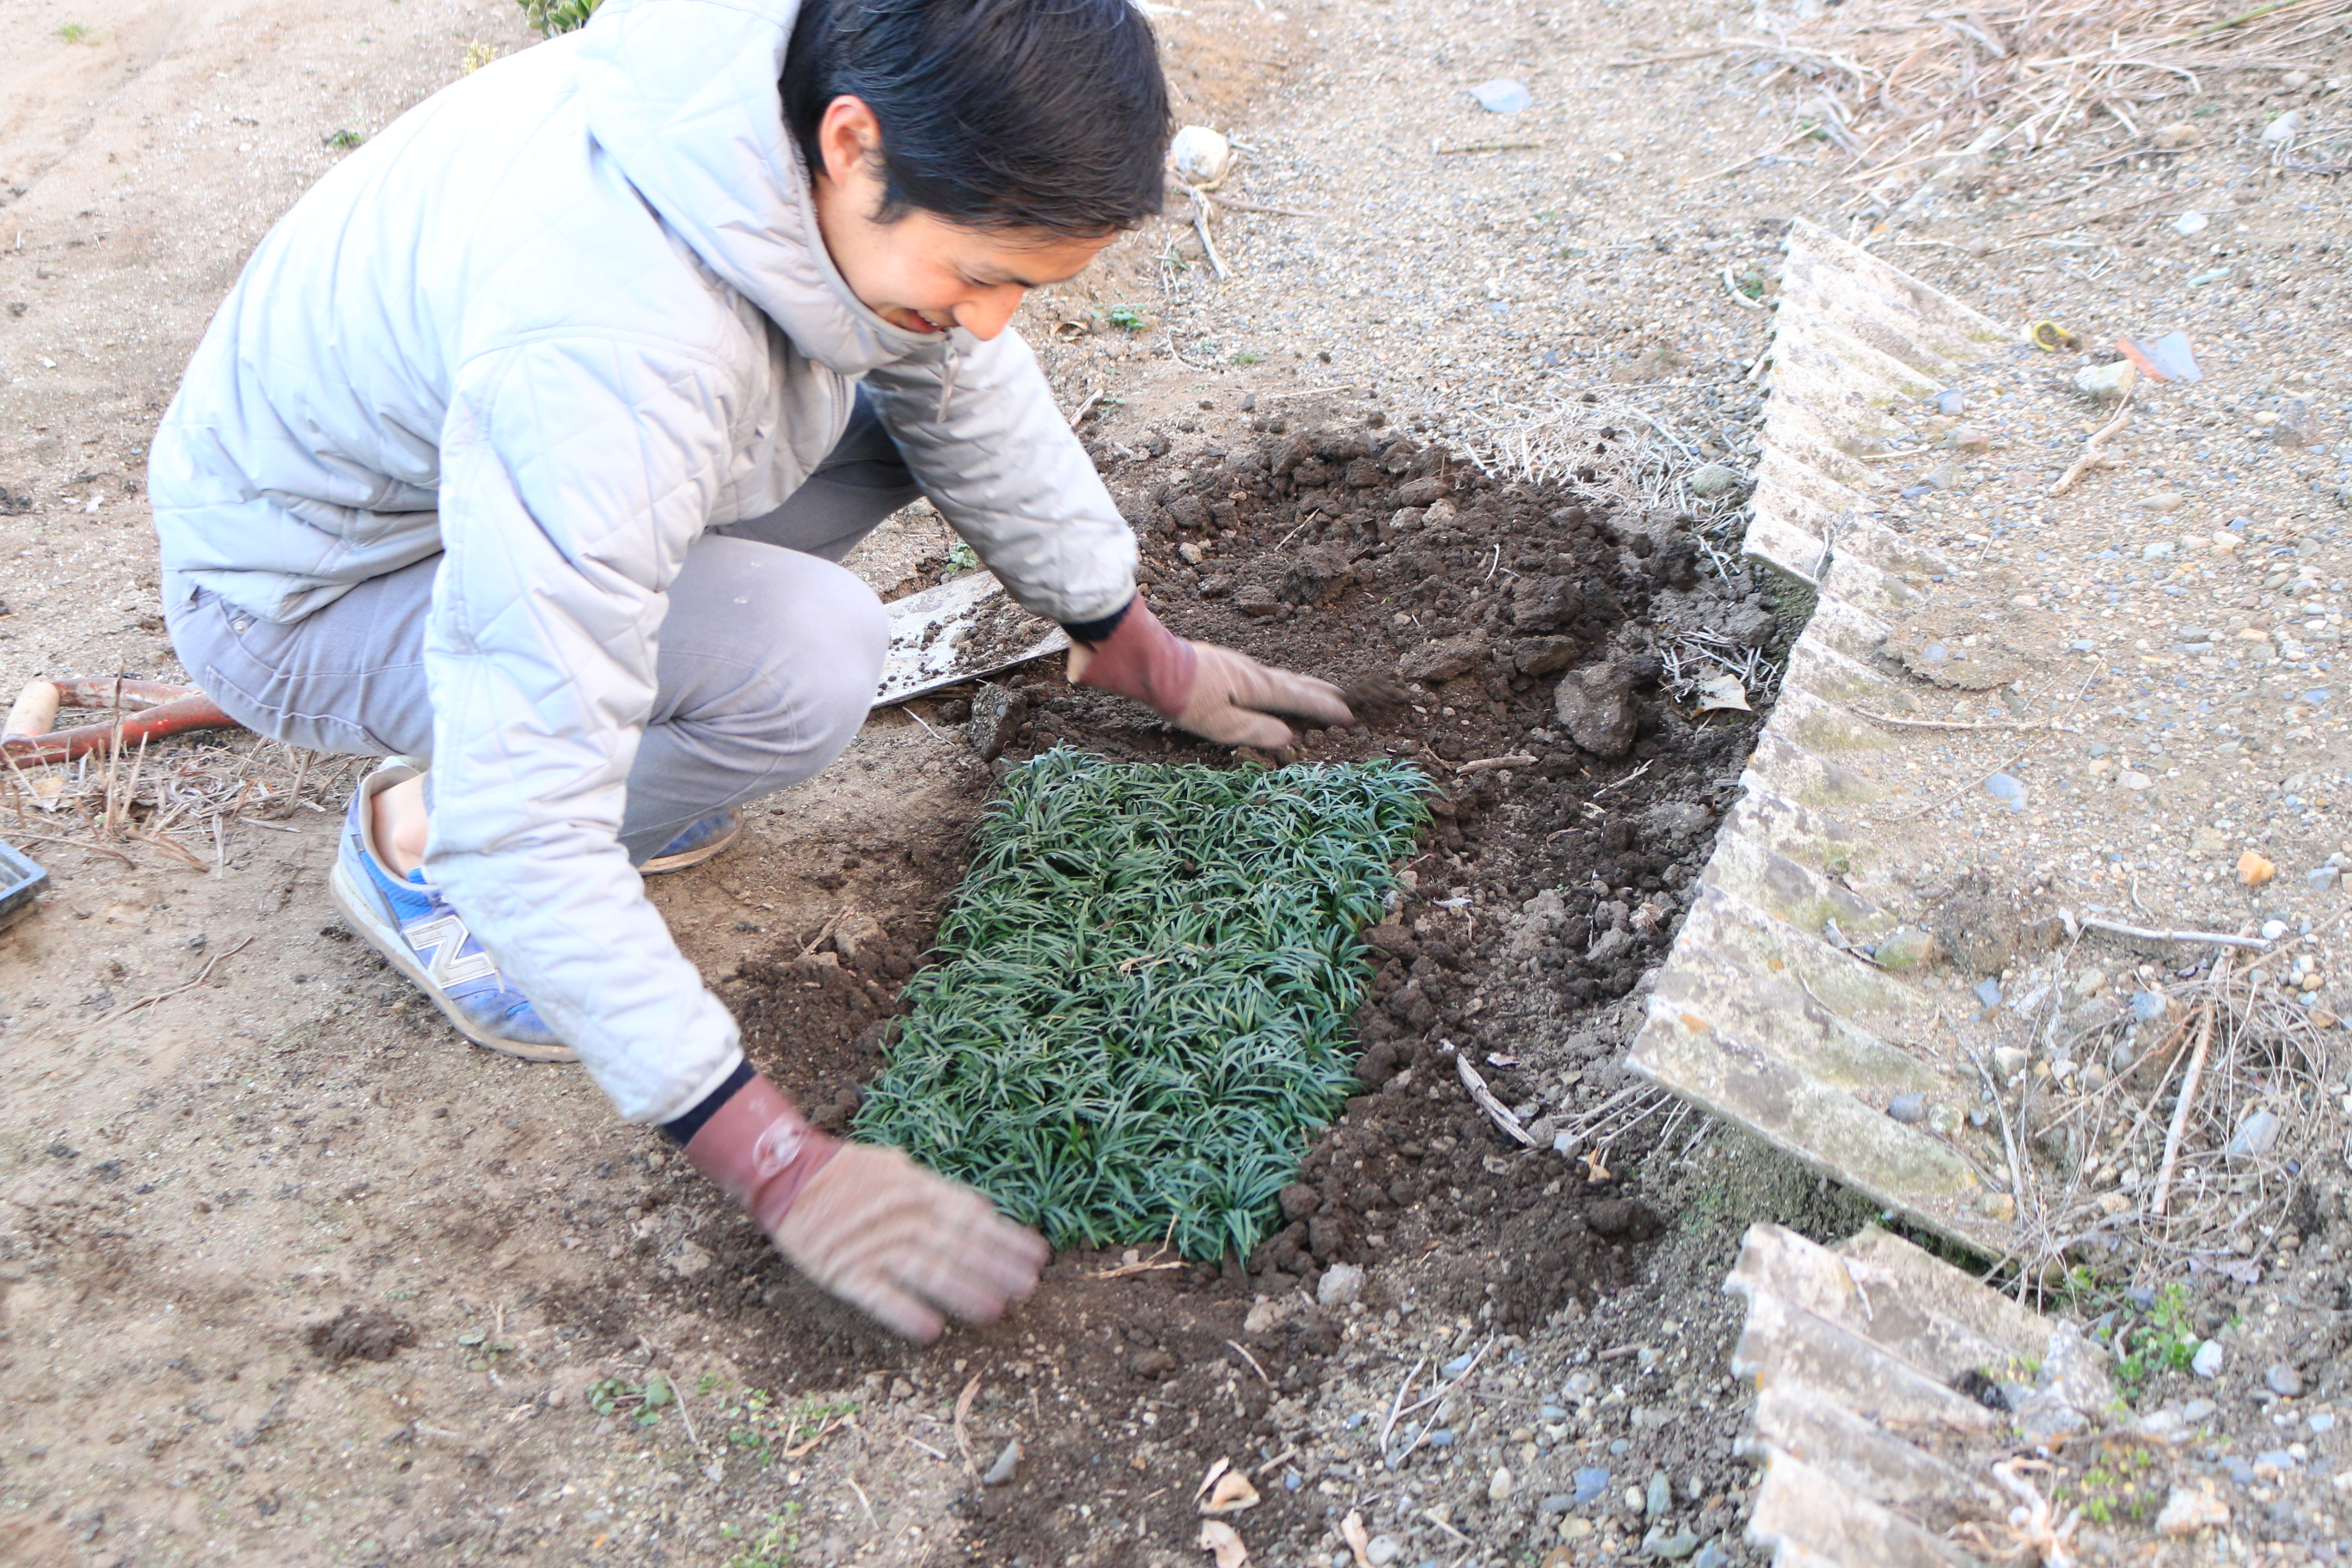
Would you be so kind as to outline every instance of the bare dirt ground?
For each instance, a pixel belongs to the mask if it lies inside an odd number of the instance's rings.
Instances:
[[[1843,1236],[1867,1215],[1832,1188],[1717,1130],[1644,1171],[1658,1117],[1608,1156],[1663,1236],[1614,1211],[1630,1270],[1520,1322],[1482,1310],[1482,1260],[1552,1255],[1553,1185],[1585,1169],[1510,1151],[1427,1072],[1369,1099],[1381,1117],[1415,1097],[1489,1180],[1393,1195],[1392,1233],[1446,1237],[1419,1261],[1373,1256],[1357,1304],[1302,1305],[1330,1263],[1306,1236],[1250,1268],[1092,1279],[1118,1258],[1063,1259],[1031,1313],[920,1352],[886,1343],[815,1299],[577,1076],[468,1052],[334,924],[323,897],[337,775],[270,752],[251,768],[284,792],[186,858],[34,813],[1,822],[58,879],[41,913],[0,939],[0,1556],[33,1563],[1197,1560],[1186,1498],[1212,1458],[1251,1468],[1268,1502],[1235,1520],[1260,1562],[1351,1561],[1337,1530],[1352,1511],[1407,1564],[1632,1557],[1647,1536],[1737,1558],[1742,1482],[1722,1277],[1749,1218]],[[1619,66],[1711,45],[1738,7],[1188,4],[1161,19],[1185,110],[1248,144],[1229,195],[1320,216],[1231,211],[1214,232],[1233,279],[1218,284],[1188,226],[1171,219],[1030,310],[1030,326],[1107,472],[1148,528],[1185,484],[1287,430],[1492,443],[1520,414],[1581,400],[1675,432],[1678,466],[1750,453],[1775,235],[1792,214],[1871,228],[1835,148],[1806,139],[1709,180],[1795,130],[1799,87],[1718,56]],[[2002,319],[2058,318],[2098,349],[2119,331],[2189,330],[2211,379],[2154,397],[2129,462],[2036,515],[1999,487],[2047,469],[2100,420],[2048,393],[1958,464],[1964,483],[1904,500],[1929,464],[1890,464],[1890,510],[2057,612],[2121,674],[2090,729],[2028,759],[2032,814],[1986,813],[1987,841],[2076,903],[2175,900],[2195,919],[2330,920],[2335,893],[2306,879],[2341,843],[2342,698],[2321,699],[2340,612],[2343,198],[2326,176],[2280,169],[2257,138],[2290,105],[2341,119],[2342,33],[2290,97],[2279,69],[2212,79],[2192,146],[2098,164],[2139,144],[2105,120],[1935,196],[1881,234],[1881,252]],[[0,37],[0,691],[40,672],[178,674],[161,633],[140,460],[185,355],[248,247],[341,150],[526,29],[502,5],[105,6],[8,0]],[[845,907],[875,914],[910,952],[953,879],[988,773],[948,713],[879,713],[836,772],[760,817],[740,848],[656,892],[688,952],[744,1011],[763,1059],[810,1094],[842,1060],[799,1044],[809,1019],[887,1011],[892,967],[850,981],[801,948]],[[2230,1351],[2216,1384],[2166,1372],[2149,1392],[2212,1433],[2196,1459],[2241,1498],[2236,1552],[2329,1557],[2344,1268],[2325,1227],[2342,1209],[2334,1154],[2294,1225],[2194,1286],[2196,1323]],[[1559,1126],[1607,1104],[1637,1005],[1541,921],[1524,965],[1488,952],[1523,909],[1427,910],[1531,875],[1469,823],[1381,1001],[1406,1049],[1437,1033],[1526,1062],[1511,1092]],[[1537,709],[1557,673],[1455,692],[1384,738],[1444,757],[1467,735],[1570,759],[1603,858],[1647,848],[1601,789],[1639,760],[1595,770]],[[1298,615],[1236,617],[1220,556],[1270,542],[1183,526],[1155,535],[1154,597],[1250,647],[1295,648]],[[1495,553],[1365,585],[1423,631],[1498,626],[1494,572],[1545,575],[1543,552],[1505,532]],[[1656,897],[1672,931],[1672,869],[1704,842],[1570,892],[1588,949]],[[877,536],[859,563],[884,589],[938,572],[948,541],[919,512]],[[1152,731],[1065,701],[1039,672],[1032,732],[1144,746]],[[1454,1381],[1409,1458],[1385,1420],[1407,1375]],[[1528,83],[1532,108],[1487,115],[1464,89],[1501,75]],[[972,1479],[1013,1437],[1047,1457],[998,1489]],[[2283,868],[2267,891],[2228,891],[2243,847]],[[1944,765],[1965,785],[2007,756],[1962,740]],[[1508,822],[1518,785],[1490,773],[1476,815]],[[1359,1159],[1379,1152],[1347,1123],[1317,1166]],[[2305,401],[2299,447],[2252,420]],[[2243,514],[2256,548],[2189,548]],[[2189,515],[2130,508],[2161,486],[2189,497]],[[2193,239],[2163,225],[2191,207],[2215,216]],[[1628,533],[1611,569],[1647,574]]]

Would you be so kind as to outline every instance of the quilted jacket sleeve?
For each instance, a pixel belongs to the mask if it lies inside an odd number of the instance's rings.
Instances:
[[[740,1060],[734,1022],[677,949],[619,841],[628,773],[656,692],[656,647],[667,590],[709,518],[729,453],[728,379],[719,366],[672,347],[600,340],[532,342],[483,357],[459,370],[442,437],[441,525],[446,554],[436,582],[424,653],[435,718],[427,870],[511,983],[530,997],[627,1120],[661,1121],[683,1112]]]
[[[1136,591],[1137,542],[1054,398],[1031,350],[1009,329],[989,342],[977,343],[959,333],[961,348],[942,363],[904,362],[870,372],[866,384],[912,472],[934,503],[1024,609],[1066,625],[1093,621],[1121,609]]]

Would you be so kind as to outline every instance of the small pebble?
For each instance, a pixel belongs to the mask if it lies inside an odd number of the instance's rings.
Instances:
[[[1574,1471],[1572,1479],[1574,1489],[1572,1503],[1580,1507],[1604,1495],[1612,1479],[1612,1472],[1604,1468],[1580,1468]]]
[[[2273,1363],[2265,1373],[2265,1383],[2272,1392],[2284,1398],[2299,1397],[2305,1388],[2303,1377],[2294,1367],[2286,1363]]]
[[[2209,1489],[2210,1483],[2198,1485],[2178,1484],[2171,1487],[2156,1523],[2158,1535],[2174,1538],[2188,1537],[2206,1528],[2228,1524],[2230,1518],[2229,1507]]]
[[[2074,387],[2097,401],[2118,401],[2130,393],[2139,378],[2137,367],[2127,360],[2119,360],[2107,364],[2084,367],[2074,378]]]
[[[1395,1540],[1386,1535],[1371,1537],[1366,1547],[1366,1559],[1376,1568],[1384,1568],[1395,1562],[1401,1552],[1401,1547]]]
[[[2013,814],[2021,813],[2026,809],[2028,795],[2027,788],[2021,781],[2004,773],[1991,774],[1985,782],[1986,791]]]
[[[2333,1413],[2320,1412],[2310,1415],[2307,1418],[2307,1426],[2315,1435],[2327,1433],[2333,1429],[2336,1423],[2336,1417]]]
[[[1903,1124],[1916,1124],[1925,1121],[1927,1114],[1926,1096],[1917,1092],[1908,1092],[1893,1097],[1886,1109],[1889,1117]]]
[[[2130,1009],[2132,1020],[2140,1023],[2152,1023],[2161,1020],[2167,1015],[2168,1001],[2161,993],[2144,991],[2134,994],[2131,999]]]
[[[2264,922],[2262,928],[2262,934],[2266,941],[2277,941],[2284,937],[2289,930],[2285,921],[2275,919],[2272,919]]]
[[[2220,1408],[2216,1401],[2203,1397],[2189,1399],[2181,1407],[2181,1416],[2186,1421],[2192,1424],[2203,1422],[2217,1415]]]
[[[1452,1447],[1456,1439],[1453,1430],[1441,1428],[1431,1433],[1427,1439],[1428,1445],[1433,1448],[1447,1448]]]
[[[1498,1468],[1492,1474],[1486,1489],[1490,1503],[1501,1504],[1510,1496],[1514,1484],[1514,1479],[1508,1468]]]
[[[1484,110],[1496,113],[1511,113],[1525,110],[1532,104],[1531,95],[1523,84],[1513,79],[1496,79],[1473,86],[1468,91]]]
[[[995,1460],[982,1478],[983,1486],[993,1487],[1006,1484],[1013,1479],[1023,1454],[1022,1446],[1017,1438],[1007,1443]]]
[[[1999,1005],[2002,994],[1999,980],[1992,978],[1987,978],[1977,984],[1973,989],[1973,994],[1982,1005],[1989,1009]]]
[[[1643,1551],[1663,1560],[1678,1561],[1690,1557],[1697,1549],[1699,1542],[1696,1534],[1687,1531],[1667,1534],[1661,1526],[1653,1529],[1644,1539]]]
[[[2234,1159],[2256,1158],[2268,1152],[2274,1142],[2280,1127],[2279,1117],[2266,1109],[2257,1109],[2244,1118],[2225,1151],[2225,1157]]]
[[[1317,1284],[1316,1295],[1318,1305],[1325,1307],[1344,1306],[1358,1302],[1365,1281],[1365,1272],[1360,1267],[1342,1262],[1332,1264],[1322,1275]]]
[[[1673,1491],[1670,1479],[1664,1472],[1657,1472],[1649,1479],[1643,1501],[1644,1512],[1653,1517],[1661,1516],[1672,1510]]]
[[[2191,1370],[2197,1377],[2210,1380],[2219,1375],[2223,1361],[2223,1351],[2217,1342],[2209,1339],[2201,1342],[2191,1360]]]
[[[1739,488],[1742,477],[1737,470],[1721,464],[1706,464],[1692,473],[1685,482],[1694,496],[1707,499],[1728,493]]]
[[[1449,1379],[1457,1378],[1469,1368],[1475,1359],[1475,1352],[1465,1352],[1445,1363],[1441,1369],[1443,1375]]]

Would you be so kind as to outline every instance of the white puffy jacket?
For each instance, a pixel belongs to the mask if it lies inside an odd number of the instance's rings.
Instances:
[[[425,655],[436,720],[429,875],[627,1119],[660,1121],[688,1110],[740,1059],[733,1021],[677,949],[616,839],[631,764],[652,699],[666,590],[699,532],[774,510],[837,442],[861,379],[925,491],[1027,609],[1068,623],[1110,615],[1134,592],[1135,543],[1018,336],[926,338],[887,325],[856,300],[827,258],[777,86],[797,0],[606,0],[590,26],[479,70],[408,113],[323,178],[262,241],[207,332],[152,446],[149,480],[170,595],[210,589],[262,619],[294,622],[357,584],[443,551]]]

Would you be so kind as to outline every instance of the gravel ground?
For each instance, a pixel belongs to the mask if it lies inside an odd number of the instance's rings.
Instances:
[[[1764,406],[1753,380],[1780,226],[1811,216],[2004,321],[2058,320],[2098,359],[2117,332],[2189,331],[2208,379],[2140,395],[2121,466],[2030,507],[2103,416],[2068,388],[2081,355],[2000,357],[1970,376],[1957,422],[1987,432],[1987,450],[1889,462],[1888,511],[1954,559],[1946,606],[1977,596],[2056,679],[2015,695],[2071,726],[2028,751],[1973,731],[1905,751],[1925,791],[1961,791],[1905,863],[1926,896],[1974,871],[2011,896],[2137,921],[2314,924],[2312,1014],[2333,1011],[2338,891],[2312,880],[2341,849],[2344,695],[2330,668],[2342,605],[2346,399],[2339,185],[2279,168],[2259,133],[2284,108],[2340,118],[2343,37],[2292,96],[2276,71],[2219,78],[2181,111],[2197,144],[2114,160],[2139,143],[2104,117],[1951,186],[1883,231],[1833,147],[1808,140],[1706,179],[1789,136],[1805,93],[1725,57],[1612,70],[1631,55],[1702,47],[1748,16],[1739,6],[1189,4],[1168,18],[1186,106],[1248,144],[1226,195],[1322,216],[1232,211],[1215,231],[1233,279],[1216,283],[1190,229],[1166,221],[1031,310],[1033,333],[1115,479],[1133,453],[1231,440],[1250,423],[1379,417],[1492,450],[1515,421],[1589,397],[1664,423],[1699,458],[1741,461]],[[204,882],[76,868],[75,912],[119,928],[119,965],[175,984],[163,942],[259,905],[284,959],[136,1058],[20,1068],[10,1079],[9,1363],[26,1391],[5,1482],[22,1549],[62,1561],[280,1560],[288,1537],[461,1560],[507,1549],[568,1560],[665,1546],[668,1559],[725,1563],[757,1547],[769,1508],[808,1555],[921,1562],[954,1556],[956,1471],[900,1441],[949,1447],[950,1375],[856,1387],[861,1423],[763,1479],[703,1482],[673,1422],[641,1429],[583,1408],[592,1378],[692,1364],[693,1319],[656,1320],[630,1358],[574,1360],[579,1326],[518,1310],[520,1348],[488,1356],[516,1279],[585,1289],[583,1250],[526,1247],[531,1202],[558,1170],[588,1229],[646,1225],[674,1173],[571,1089],[480,1076],[356,1007],[371,982],[287,903],[299,872]],[[369,15],[213,16],[199,60],[131,6],[88,47],[56,38],[65,11],[28,2],[9,14],[12,62],[55,112],[5,143],[0,294],[7,422],[0,429],[0,675],[114,667],[166,674],[138,503],[145,432],[242,249],[331,157],[322,137],[369,130],[457,69],[469,40],[520,41],[506,11],[452,4],[417,12],[391,54]],[[1438,1293],[1409,1263],[1374,1268],[1347,1317],[1339,1373],[1294,1408],[1288,1447],[1237,1458],[1325,1500],[1327,1533],[1260,1561],[1353,1561],[1339,1531],[1360,1515],[1375,1557],[1411,1564],[1607,1561],[1656,1547],[1740,1561],[1742,1392],[1724,1373],[1735,1317],[1719,1287],[1746,1223],[1770,1217],[1834,1240],[1870,1211],[1724,1130],[1685,1130],[1640,1185],[1669,1224],[1641,1283],[1512,1337],[1420,1305]],[[2293,1561],[2337,1552],[2336,1404],[2349,1315],[2338,1121],[2287,1205],[2247,1246],[2176,1277],[2195,1337],[2220,1346],[2218,1375],[2158,1372],[2139,1398],[2200,1435],[2168,1451],[2233,1510],[2230,1532],[2179,1550]],[[47,1151],[71,1124],[121,1129],[197,1037],[202,1085],[173,1084],[246,1158],[324,1159],[300,1122],[346,1093],[406,1142],[353,1161],[386,1184],[435,1179],[425,1142],[482,1134],[460,1224],[370,1223],[357,1204],[245,1205],[167,1221]],[[293,1335],[351,1296],[338,1247],[431,1256],[402,1289],[432,1351],[318,1376]],[[761,841],[718,893],[676,892],[672,913],[714,974],[758,945],[758,930],[830,910],[797,870],[801,844]],[[133,1223],[203,1261],[202,1328],[122,1306]],[[1596,1066],[1557,1079],[1557,1117],[1588,1112],[1622,1087],[1607,1066],[1633,1024],[1624,1013],[1579,1021]],[[886,720],[852,761],[869,794],[896,797],[928,738]],[[920,521],[875,552],[884,587],[903,580],[940,542]],[[816,824],[834,847],[863,841],[877,802],[846,792]],[[1458,1377],[1409,1457],[1388,1415]],[[1922,687],[1919,714],[1996,718],[2000,698]],[[1531,108],[1489,115],[1465,89],[1504,75],[1527,83]],[[2071,1300],[2083,1317],[2139,1312],[2116,1280]],[[2157,988],[2178,960],[2149,952],[2101,965]],[[356,1065],[323,1077],[279,1041],[322,1040]],[[2027,791],[2013,815],[1976,781],[2000,769]],[[2237,880],[2248,848],[2277,868],[2260,889]],[[249,1452],[211,1434],[300,1432]],[[373,1051],[422,1058],[366,1083]],[[1900,411],[1921,437],[1949,435],[1925,408]],[[1906,499],[1948,459],[1957,483]],[[1204,1561],[1156,1542],[1132,1561]],[[524,1158],[543,1119],[563,1145]]]

